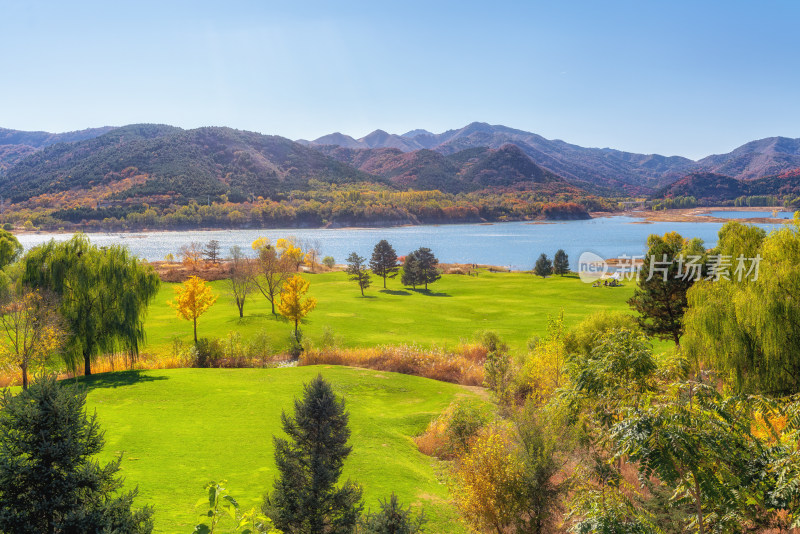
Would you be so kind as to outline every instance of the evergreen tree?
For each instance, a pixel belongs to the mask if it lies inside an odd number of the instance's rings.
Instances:
[[[401,283],[405,286],[411,286],[415,289],[417,285],[422,283],[421,281],[419,269],[419,263],[416,255],[416,251],[408,254],[405,258],[403,266],[403,271],[401,279]]]
[[[210,263],[215,264],[219,263],[220,251],[220,244],[218,240],[210,240],[205,246],[202,254]]]
[[[396,495],[392,493],[389,499],[380,501],[380,511],[375,513],[369,513],[364,519],[361,524],[360,532],[364,534],[416,534],[424,531],[423,526],[426,520],[423,512],[416,516],[413,515],[410,508],[403,508]]]
[[[348,265],[346,271],[350,276],[350,280],[357,282],[361,291],[362,296],[364,296],[364,290],[371,285],[370,275],[365,266],[365,258],[359,256],[356,252],[352,252],[346,260]]]
[[[438,260],[429,248],[422,247],[415,251],[414,253],[417,262],[419,275],[418,283],[424,284],[426,291],[428,288],[428,284],[433,283],[441,278],[441,274],[438,268]]]
[[[381,240],[375,245],[374,250],[369,263],[370,268],[375,275],[383,278],[383,284],[385,290],[386,288],[386,279],[396,277],[399,270],[399,266],[397,262],[397,255],[393,247],[385,240]]]
[[[534,274],[538,276],[545,277],[551,274],[553,270],[553,265],[550,259],[545,255],[547,254],[542,253],[537,260],[534,267]]]
[[[636,290],[633,297],[628,302],[631,307],[640,314],[638,321],[643,330],[649,335],[673,340],[677,346],[683,331],[682,321],[687,305],[687,291],[693,285],[695,276],[691,274],[689,263],[686,258],[692,256],[701,257],[705,252],[700,241],[687,242],[678,233],[672,232],[663,236],[651,235],[648,239],[648,251],[643,261]]]
[[[149,508],[130,510],[137,490],[122,494],[117,494],[123,483],[116,475],[120,468],[120,458],[103,467],[91,459],[105,444],[95,415],[88,416],[85,411],[85,394],[76,392],[74,387],[58,385],[54,376],[36,379],[27,389],[15,395],[6,389],[0,397],[0,532],[25,534],[86,533],[112,532],[117,533],[149,533],[152,529],[152,512]]]
[[[337,399],[329,383],[319,375],[304,387],[303,399],[295,400],[294,418],[282,413],[282,427],[289,439],[274,437],[275,457],[279,475],[274,484],[274,492],[266,497],[262,509],[265,514],[273,519],[276,527],[288,534],[342,534],[354,532],[362,507],[360,486],[348,480],[342,487],[335,486],[341,474],[344,462],[352,448],[346,444],[350,436],[348,425],[349,415],[342,400]]]
[[[568,256],[563,249],[559,249],[555,254],[553,262],[553,270],[554,274],[559,275],[564,275],[569,273],[569,261]]]

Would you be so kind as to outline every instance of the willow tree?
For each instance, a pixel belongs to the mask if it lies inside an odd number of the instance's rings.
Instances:
[[[82,359],[85,375],[91,375],[91,364],[100,354],[123,352],[133,361],[138,356],[139,346],[145,339],[144,322],[148,303],[157,295],[160,281],[154,270],[131,255],[127,248],[116,245],[101,248],[91,245],[85,234],[77,234],[68,241],[59,243],[53,240],[31,250],[25,257],[22,282],[34,288],[47,289],[58,295],[60,302],[59,310],[64,319],[68,333],[64,354],[66,364],[75,370]]]
[[[686,352],[702,363],[710,364],[727,375],[738,391],[782,395],[800,392],[800,302],[797,297],[800,293],[800,218],[792,224],[764,238],[763,232],[733,225],[720,231],[720,242],[717,251],[723,251],[733,257],[733,272],[739,268],[739,255],[744,260],[743,275],[732,276],[727,280],[701,282],[688,293],[689,307],[686,317]]]

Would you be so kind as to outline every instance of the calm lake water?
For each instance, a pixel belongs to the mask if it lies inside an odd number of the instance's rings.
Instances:
[[[422,246],[431,248],[441,262],[482,263],[518,269],[530,269],[541,252],[551,257],[561,247],[568,253],[573,270],[577,267],[578,256],[588,250],[604,258],[644,254],[647,235],[676,231],[685,237],[701,237],[708,248],[715,244],[721,223],[690,223],[666,222],[642,223],[642,219],[623,216],[589,219],[588,220],[540,223],[516,222],[489,224],[440,225],[358,229],[288,229],[157,232],[135,233],[89,233],[90,241],[99,246],[114,244],[126,245],[135,255],[148,260],[161,260],[170,252],[177,258],[180,247],[194,241],[204,244],[213,239],[220,241],[223,253],[227,254],[231,246],[238,245],[247,253],[252,253],[251,243],[260,236],[268,237],[273,243],[280,237],[294,236],[301,240],[318,239],[322,257],[331,256],[340,264],[353,251],[369,259],[374,246],[380,239],[388,239],[400,256]],[[38,233],[17,236],[26,249],[52,239],[67,240],[71,235]],[[758,225],[770,231],[782,225]]]

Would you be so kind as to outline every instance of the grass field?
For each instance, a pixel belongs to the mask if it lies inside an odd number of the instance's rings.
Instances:
[[[620,288],[594,287],[583,283],[575,276],[541,278],[525,273],[482,273],[477,278],[458,275],[444,275],[441,280],[430,286],[430,293],[404,289],[397,279],[388,280],[388,290],[383,290],[381,280],[373,279],[374,286],[367,290],[367,296],[362,298],[356,285],[342,272],[303,275],[310,281],[310,295],[317,299],[318,304],[301,329],[313,343],[319,342],[325,328],[329,328],[342,346],[366,346],[416,343],[426,346],[452,347],[462,341],[471,341],[478,330],[495,329],[514,349],[521,350],[532,336],[546,333],[548,316],[556,316],[563,308],[565,324],[571,326],[596,310],[609,309],[628,311],[627,301],[633,293],[634,286],[631,282]],[[226,280],[210,283],[220,300],[198,321],[198,336],[222,337],[235,330],[246,337],[264,329],[279,347],[285,345],[291,328],[284,320],[273,318],[267,301],[259,294],[251,295],[245,307],[245,317],[241,320],[226,287]],[[178,319],[167,303],[174,295],[173,284],[165,284],[148,310],[146,352],[164,353],[170,351],[174,337],[191,342],[192,324]]]
[[[456,398],[477,398],[479,394],[459,386],[411,376],[348,368],[322,366],[274,369],[189,369],[104,373],[80,381],[88,387],[88,408],[96,411],[107,442],[100,461],[109,460],[124,450],[122,467],[127,489],[138,484],[140,490],[139,505],[150,503],[156,507],[156,532],[191,532],[199,517],[193,506],[203,494],[203,485],[211,480],[227,479],[229,492],[247,509],[259,505],[275,476],[272,435],[280,432],[280,411],[292,409],[293,399],[301,394],[302,384],[321,372],[345,398],[350,415],[352,453],[346,463],[344,476],[362,483],[366,505],[375,509],[380,499],[395,491],[405,504],[423,505],[431,520],[429,532],[462,532],[449,502],[441,464],[418,452],[411,438],[423,432],[428,422]]]

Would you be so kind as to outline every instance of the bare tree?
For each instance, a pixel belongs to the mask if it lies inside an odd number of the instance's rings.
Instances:
[[[254,281],[254,261],[246,257],[239,246],[235,246],[230,249],[231,259],[229,265],[229,270],[228,287],[234,298],[234,300],[239,312],[239,317],[243,319],[243,310],[247,296],[253,292],[256,288]]]
[[[322,241],[318,238],[306,238],[301,243],[301,247],[305,252],[305,262],[313,273],[318,264],[321,253]]]
[[[202,261],[203,255],[203,246],[197,242],[192,242],[187,245],[182,246],[179,253],[182,259],[182,263],[188,268],[196,272]]]

